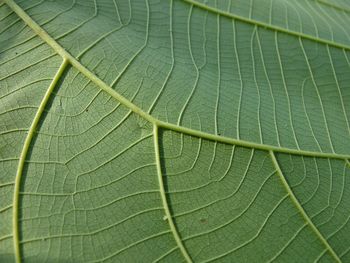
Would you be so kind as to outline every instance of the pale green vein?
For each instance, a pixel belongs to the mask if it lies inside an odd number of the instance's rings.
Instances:
[[[65,69],[68,64],[68,60],[64,59],[56,74],[53,79],[42,100],[39,106],[29,130],[23,146],[19,161],[15,180],[13,202],[13,238],[16,262],[21,262],[21,258],[19,236],[19,223],[18,219],[19,213],[19,201],[21,180],[23,173],[24,166],[28,151],[36,129],[42,115],[49,99],[58,81],[62,75]]]
[[[166,231],[160,232],[147,237],[142,239],[127,246],[121,249],[109,256],[102,259],[97,259],[99,260],[92,261],[93,263],[98,262],[98,263],[107,261],[107,260],[111,259],[121,253],[132,247],[136,246],[143,243],[148,240],[168,234],[170,231],[168,230]]]
[[[349,169],[350,167],[350,161],[349,160],[345,160],[348,167]]]
[[[202,3],[198,2],[194,0],[183,0],[183,1],[188,3],[199,8],[203,9],[216,14],[219,14],[226,17],[234,19],[257,26],[268,29],[281,32],[298,37],[300,37],[313,41],[329,45],[335,47],[347,50],[350,50],[350,46],[345,44],[342,44],[331,41],[325,39],[319,38],[303,33],[295,31],[293,31],[277,26],[266,23],[256,20],[248,18],[227,12],[227,11],[220,10]]]
[[[266,226],[269,220],[272,216],[273,214],[286,199],[288,196],[288,194],[285,194],[276,204],[272,209],[267,215],[263,222],[259,227],[258,230],[252,237],[245,241],[241,244],[221,254],[201,262],[203,263],[207,263],[220,260],[221,259],[237,251],[250,244],[259,237],[259,236],[262,232]]]
[[[324,5],[335,9],[341,11],[348,13],[350,13],[350,9],[346,8],[347,7],[342,7],[338,5],[336,5],[333,3],[327,2],[329,1],[321,0],[314,0],[317,2]]]
[[[349,159],[350,156],[346,154],[327,153],[293,149],[264,144],[256,143],[248,141],[221,136],[208,133],[180,126],[162,121],[156,120],[156,124],[160,127],[171,130],[183,133],[189,135],[205,139],[244,147],[257,149],[262,150],[286,153],[294,155],[300,155],[307,156],[324,158],[341,159]]]
[[[154,125],[153,132],[154,140],[155,154],[157,170],[158,180],[159,181],[160,193],[166,217],[167,220],[172,233],[177,244],[186,261],[187,262],[192,263],[192,260],[189,255],[179,235],[175,225],[173,221],[172,215],[171,215],[167,200],[164,186],[163,177],[161,169],[160,157],[159,148],[159,142],[158,127],[155,123]]]
[[[106,92],[111,96],[122,104],[152,123],[155,123],[157,120],[153,117],[142,110],[124,97],[118,93],[94,74],[85,67],[74,57],[69,53],[60,45],[38,24],[20,7],[12,0],[4,0],[7,5],[37,34],[40,37],[50,46],[62,57],[70,62],[70,64],[78,70],[100,88]]]
[[[2,208],[0,208],[0,213],[2,213],[6,211],[11,209],[13,206],[12,205],[8,205]]]
[[[276,259],[285,251],[287,247],[291,245],[291,243],[295,241],[296,237],[302,232],[307,225],[306,221],[294,234],[282,248],[271,258],[267,261],[269,263],[276,262]],[[324,250],[327,251],[327,249]]]
[[[97,235],[102,232],[107,231],[128,221],[141,215],[157,211],[162,210],[162,207],[155,207],[153,208],[145,209],[133,214],[126,217],[121,220],[114,223],[95,230],[89,230],[89,232],[77,233],[57,234],[49,236],[45,236],[37,237],[21,241],[22,244],[37,242],[40,242],[44,240],[55,239],[69,238],[76,237],[85,237]],[[170,233],[170,229],[165,232]]]
[[[3,187],[13,186],[14,184],[14,182],[9,182],[7,183],[0,183],[0,188]]]
[[[324,255],[327,251],[327,249],[324,249],[320,254],[313,262],[316,263],[320,261],[320,260]]]
[[[10,235],[5,235],[1,237],[0,236],[0,241],[1,241],[12,238],[14,236]]]
[[[273,162],[276,167],[279,176],[283,184],[295,205],[300,212],[306,222],[316,234],[326,248],[335,259],[340,262],[339,258],[319,231],[312,222],[293,193],[282,173],[275,156],[273,152],[279,152],[291,154],[317,157],[328,158],[344,159],[350,168],[350,155],[342,154],[307,151],[280,147],[224,137],[200,131],[161,121],[148,114],[113,89],[84,66],[61,46],[20,8],[13,0],[3,0],[23,21],[64,59],[59,69],[51,83],[43,99],[40,104],[25,140],[19,161],[18,168],[16,176],[13,203],[13,238],[15,250],[15,254],[17,262],[21,262],[21,256],[19,242],[19,225],[18,220],[20,183],[27,154],[37,126],[45,107],[52,92],[63,72],[66,66],[70,63],[78,70],[94,83],[102,90],[137,114],[153,124],[154,130],[154,142],[158,177],[161,197],[167,220],[171,231],[179,248],[187,262],[192,262],[174,224],[166,197],[160,163],[159,142],[158,129],[161,128],[172,130],[193,136],[219,142],[257,149],[269,151]],[[266,24],[218,10],[196,2],[192,0],[183,0],[194,5],[213,12],[252,24],[274,30],[316,41],[340,48],[344,50],[350,50],[350,46],[337,43],[314,37],[301,33]]]
[[[270,150],[269,153],[273,163],[277,171],[277,173],[282,183],[294,204],[299,211],[305,222],[309,225],[312,230],[334,258],[337,262],[341,262],[340,258],[338,256],[329,244],[328,242],[319,231],[313,223],[294,194],[287,181],[283,174],[283,173],[275,156],[274,152]]]
[[[151,263],[154,263],[159,262],[175,251],[179,248],[177,246],[173,248],[158,258]]]
[[[4,0],[7,4],[29,27],[62,57],[70,62],[70,64],[78,70],[100,88],[129,109],[151,123],[163,128],[206,139],[239,146],[263,150],[286,153],[296,155],[310,156],[323,158],[346,159],[350,159],[350,155],[345,154],[318,152],[280,147],[268,145],[226,137],[184,127],[159,120],[155,118],[134,104],[129,100],[114,90],[92,72],[84,66],[61,46],[20,7],[12,0]]]

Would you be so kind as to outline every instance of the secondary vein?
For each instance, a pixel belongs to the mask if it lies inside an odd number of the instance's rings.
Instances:
[[[155,154],[157,170],[158,182],[159,180],[160,193],[166,217],[166,221],[167,220],[172,233],[177,244],[185,259],[187,263],[192,263],[192,260],[189,255],[179,235],[175,225],[172,218],[168,204],[165,191],[163,177],[161,169],[160,158],[159,147],[159,143],[158,126],[154,125],[153,131],[154,141]]]
[[[101,89],[112,97],[135,113],[151,123],[160,127],[172,130],[186,134],[206,139],[239,146],[277,152],[285,153],[295,155],[313,156],[314,157],[340,159],[350,159],[350,155],[346,154],[331,153],[319,152],[280,147],[271,145],[263,144],[226,137],[220,135],[216,135],[166,122],[157,119],[137,106],[129,100],[120,94],[103,81],[92,72],[84,66],[74,57],[59,44],[38,24],[20,7],[12,0],[4,0],[7,5],[39,36],[61,56],[84,75]],[[192,0],[186,0],[184,1],[192,2]]]
[[[182,0],[192,5],[207,11],[224,16],[229,18],[238,20],[246,23],[255,25],[264,28],[269,29],[275,31],[282,32],[293,36],[300,37],[313,41],[320,43],[326,44],[331,46],[346,50],[350,50],[350,46],[345,44],[337,43],[336,42],[308,35],[304,33],[293,31],[277,26],[256,20],[255,20],[238,15],[230,13],[226,11],[220,10],[205,4],[198,2],[194,0]]]
[[[338,256],[332,248],[328,242],[323,236],[314,224],[302,206],[297,198],[294,194],[287,181],[283,174],[283,173],[275,156],[274,152],[270,150],[269,152],[272,162],[275,167],[277,171],[277,173],[282,183],[290,197],[293,203],[299,211],[301,215],[305,221],[310,227],[312,230],[337,262],[341,262],[340,258]]]
[[[15,180],[13,202],[13,238],[16,262],[21,262],[21,257],[19,237],[19,201],[21,181],[24,167],[26,159],[32,140],[41,117],[52,93],[58,81],[61,77],[64,71],[68,64],[68,60],[64,59],[52,81],[45,94],[41,102],[35,115],[24,142],[19,161]]]

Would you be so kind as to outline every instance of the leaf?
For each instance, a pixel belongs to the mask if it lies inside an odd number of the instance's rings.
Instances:
[[[1,0],[0,8],[0,262],[94,262],[98,261],[123,262],[271,262],[350,262],[350,127],[350,78],[350,4],[343,0],[242,1],[149,0],[25,1]]]

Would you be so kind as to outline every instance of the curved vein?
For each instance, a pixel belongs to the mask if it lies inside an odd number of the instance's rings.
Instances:
[[[316,37],[299,32],[290,30],[277,26],[255,20],[227,12],[227,11],[220,10],[202,3],[200,3],[194,0],[182,0],[192,5],[207,11],[210,12],[224,16],[229,18],[234,19],[250,24],[258,26],[264,28],[279,32],[281,32],[298,37],[300,37],[316,42],[330,45],[341,49],[350,50],[350,46],[345,44],[336,43],[336,42]]]
[[[96,85],[115,99],[135,113],[151,123],[160,127],[180,132],[197,137],[201,137],[210,140],[244,147],[277,152],[286,153],[294,155],[300,155],[324,158],[345,159],[350,159],[350,154],[345,154],[318,152],[280,147],[258,143],[216,135],[188,128],[159,120],[154,117],[137,106],[129,100],[114,90],[92,72],[84,66],[74,57],[59,44],[42,28],[20,7],[12,0],[4,0],[7,5],[39,36],[62,57],[89,79]],[[183,0],[185,1],[192,2],[192,0]]]
[[[157,172],[162,202],[168,223],[175,240],[181,252],[185,259],[187,263],[192,263],[192,260],[189,255],[179,235],[175,225],[173,221],[171,213],[168,204],[164,187],[163,177],[161,169],[160,159],[159,146],[159,142],[158,129],[157,125],[154,125],[153,132],[154,139],[155,155],[157,168]]]
[[[329,1],[321,0],[314,0],[314,1],[326,6],[333,8],[337,10],[342,11],[346,13],[350,13],[350,9],[345,7],[340,6],[333,3],[327,2]]]
[[[65,69],[68,64],[68,60],[64,59],[56,74],[53,79],[42,100],[39,106],[29,130],[23,146],[19,161],[15,180],[13,202],[13,238],[16,262],[21,262],[20,246],[19,241],[19,223],[18,219],[19,215],[19,196],[21,181],[22,176],[26,158],[36,129],[42,115],[49,99],[58,81],[62,75]]]
[[[318,238],[324,245],[331,255],[336,261],[337,262],[341,262],[340,258],[338,256],[329,244],[325,237],[321,234],[305,211],[300,203],[294,194],[283,174],[281,170],[278,162],[273,151],[269,151],[270,156],[273,163],[277,171],[277,173],[282,183],[290,197],[293,203],[299,211],[301,215],[305,221],[310,227],[313,232],[315,233]]]
[[[300,150],[289,148],[280,147],[271,145],[257,143],[248,141],[221,136],[208,133],[193,129],[154,119],[155,123],[160,127],[193,136],[213,141],[221,142],[227,144],[262,150],[286,153],[294,155],[302,155],[307,156],[324,158],[343,159],[350,159],[350,156],[346,154],[342,154],[321,152],[317,152],[304,150]]]

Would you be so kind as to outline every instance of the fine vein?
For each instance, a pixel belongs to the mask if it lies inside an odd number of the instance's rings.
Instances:
[[[220,10],[216,8],[210,6],[206,4],[201,3],[194,0],[183,0],[183,1],[188,3],[199,8],[206,10],[213,13],[222,15],[223,16],[241,21],[247,23],[252,24],[257,26],[275,31],[281,32],[313,41],[325,44],[342,49],[346,50],[350,50],[350,46],[349,45],[337,43],[333,41],[328,41],[330,40],[320,38],[305,34],[300,32],[294,31],[270,24],[258,21],[253,19],[230,13],[226,11]]]
[[[333,3],[327,2],[329,1],[321,0],[314,0],[317,2],[324,5],[335,9],[343,12],[350,13],[350,9],[345,7],[342,7]]]
[[[291,154],[318,157],[323,158],[346,159],[350,159],[350,155],[345,154],[318,152],[287,148],[251,142],[212,134],[166,122],[157,119],[134,104],[126,98],[118,93],[83,65],[74,57],[69,53],[59,44],[38,24],[20,7],[12,0],[4,0],[7,5],[39,36],[61,56],[65,59],[69,61],[70,64],[78,70],[100,88],[129,109],[151,123],[160,127],[184,133],[190,135],[210,140],[239,146],[264,150]],[[192,0],[186,0],[184,1],[192,2]]]
[[[329,244],[328,242],[319,231],[313,223],[294,194],[287,181],[283,174],[283,173],[275,156],[274,152],[270,150],[269,153],[273,163],[277,171],[277,173],[282,183],[290,197],[293,203],[299,211],[301,215],[305,221],[311,228],[312,230],[337,262],[341,262],[341,261],[338,256]]]
[[[28,131],[27,136],[25,139],[21,154],[19,159],[17,171],[15,180],[13,202],[13,238],[16,262],[21,262],[21,258],[19,236],[19,222],[18,218],[19,210],[19,201],[21,180],[26,159],[31,142],[35,133],[35,131],[49,99],[58,81],[62,75],[65,69],[68,64],[68,60],[64,59],[46,92],[41,102],[35,115],[32,123]]]
[[[167,200],[164,186],[163,177],[161,169],[160,157],[159,148],[159,143],[158,126],[156,125],[155,124],[153,130],[155,154],[157,170],[158,182],[159,180],[160,193],[166,217],[166,221],[167,220],[177,245],[188,263],[192,263],[192,260],[189,255],[179,235],[175,225],[173,221],[172,215],[171,215]]]

